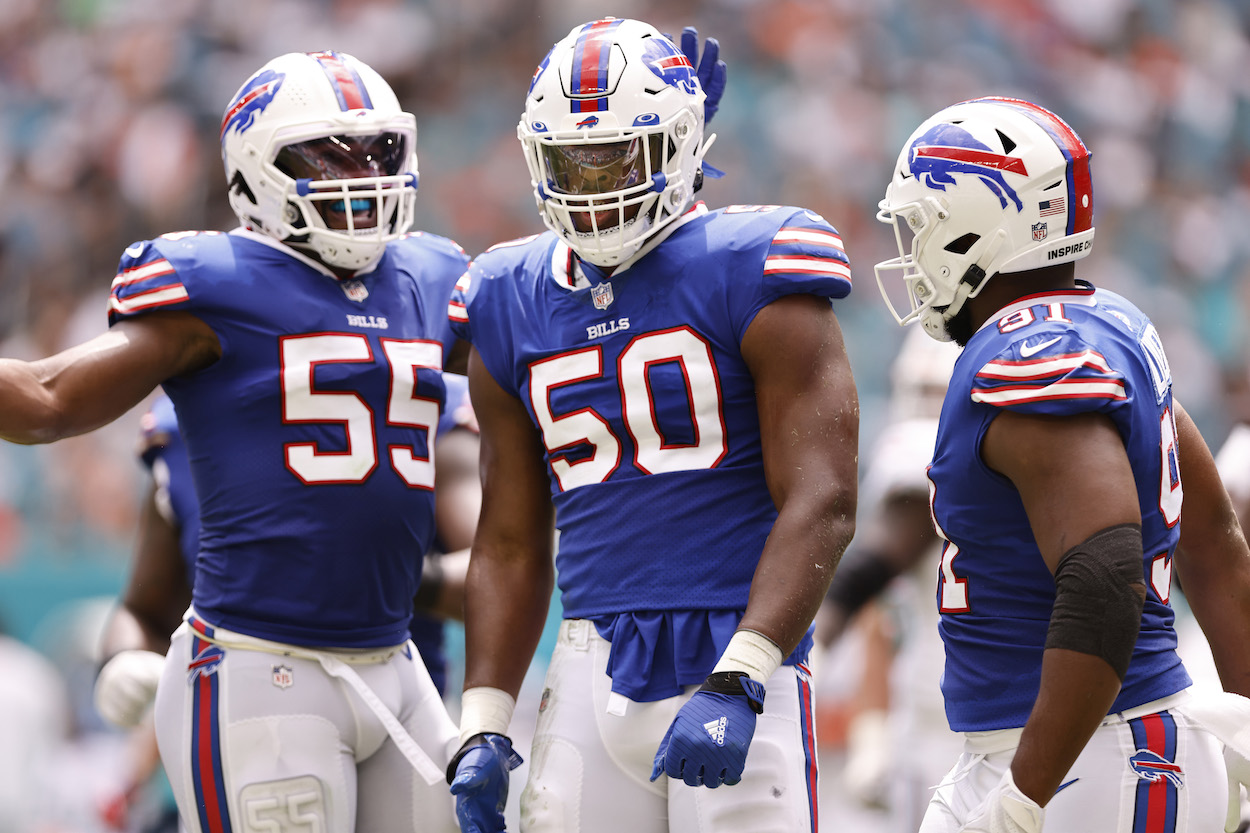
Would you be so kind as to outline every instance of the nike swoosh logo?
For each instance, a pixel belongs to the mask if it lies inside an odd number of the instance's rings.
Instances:
[[[1020,348],[1020,353],[1023,358],[1027,358],[1052,345],[1058,342],[1062,337],[1057,336],[1048,340],[1035,345],[1022,344]]]
[[[1077,782],[1080,778],[1075,778],[1062,784],[1056,789],[1055,794],[1069,786]]]

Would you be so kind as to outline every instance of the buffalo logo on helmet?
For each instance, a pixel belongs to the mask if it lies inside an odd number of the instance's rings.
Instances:
[[[998,198],[1002,207],[1006,209],[1009,198],[1020,211],[1023,205],[1014,188],[1007,182],[1004,172],[1027,176],[1027,171],[1023,159],[995,152],[957,124],[939,124],[927,131],[911,145],[908,164],[912,174],[929,188],[945,192],[946,186],[955,184],[954,174],[968,174],[978,177]]]
[[[220,136],[222,140],[232,128],[241,133],[249,129],[257,116],[264,111],[273,100],[285,79],[285,74],[271,69],[267,69],[254,75],[238,93],[227,109],[222,122]]]
[[[536,68],[533,74],[527,95],[531,95],[541,76],[548,67],[551,57],[550,51],[548,54]]]
[[[653,73],[665,83],[693,96],[698,90],[697,76],[689,59],[668,40],[657,38],[649,38],[644,42],[643,61]]]

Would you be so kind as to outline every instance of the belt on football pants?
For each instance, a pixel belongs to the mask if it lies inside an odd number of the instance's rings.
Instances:
[[[410,643],[389,648],[359,651],[326,651],[300,647],[227,631],[228,637],[222,638],[223,629],[215,628],[211,637],[198,630],[194,631],[199,638],[224,648],[272,653],[317,662],[330,677],[341,680],[351,687],[379,720],[400,751],[428,786],[445,780],[445,773],[416,742],[394,715],[349,664],[377,664],[388,660]]]

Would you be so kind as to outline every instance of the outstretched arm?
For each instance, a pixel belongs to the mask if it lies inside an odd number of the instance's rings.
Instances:
[[[169,378],[206,367],[220,356],[220,347],[215,334],[202,320],[184,312],[160,312],[121,322],[102,335],[50,357],[31,362],[0,358],[0,438],[22,444],[45,443],[91,431],[116,419],[137,404],[159,384]]]

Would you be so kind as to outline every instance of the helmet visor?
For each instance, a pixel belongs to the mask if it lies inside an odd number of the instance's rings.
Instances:
[[[651,136],[650,147],[639,137],[617,142],[595,144],[543,145],[542,150],[550,178],[550,185],[556,191],[563,194],[589,196],[613,193],[647,182],[659,163],[659,136]]]
[[[351,230],[376,227],[385,210],[382,202],[386,191],[399,187],[383,177],[393,177],[405,171],[408,158],[406,137],[394,131],[363,136],[327,136],[285,146],[277,154],[273,165],[294,180],[337,184],[323,189],[315,186],[311,196],[320,215],[328,228]],[[361,192],[348,198],[348,192]]]
[[[397,175],[403,170],[407,157],[406,138],[395,131],[365,136],[329,136],[284,146],[275,157],[275,166],[293,179],[334,180]]]

